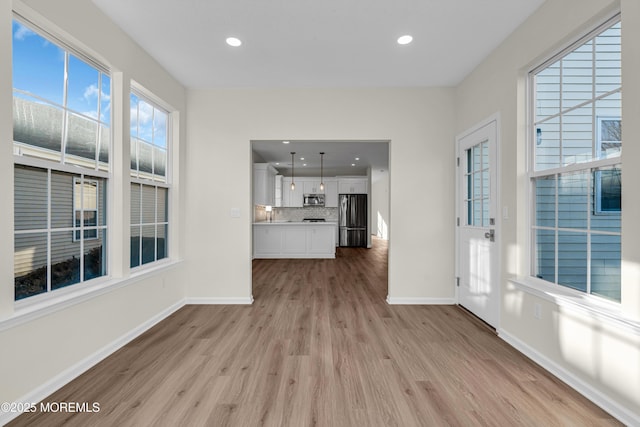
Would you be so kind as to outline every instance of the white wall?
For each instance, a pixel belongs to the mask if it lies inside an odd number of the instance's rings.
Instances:
[[[371,234],[386,240],[389,238],[389,175],[388,170],[372,170],[371,176],[371,200],[372,208],[370,214]],[[415,188],[416,194],[420,191],[419,188]]]
[[[525,109],[526,101],[524,84],[528,70],[586,31],[606,16],[610,16],[621,3],[614,1],[590,0],[549,0],[456,88],[456,134],[497,112],[501,115],[501,198],[503,206],[509,209],[509,219],[502,222],[502,301],[500,331],[502,336],[576,385],[627,420],[640,419],[640,344],[639,329],[632,324],[620,325],[568,305],[564,305],[510,283],[508,279],[517,276],[527,276],[527,204],[525,156],[526,121]],[[624,316],[637,319],[640,315],[640,245],[637,237],[640,233],[640,226],[635,219],[640,215],[640,202],[633,189],[633,182],[640,182],[639,168],[626,167],[640,158],[640,148],[635,142],[640,134],[638,98],[640,100],[639,65],[640,15],[637,0],[623,0],[623,106],[624,138],[623,159],[624,166],[623,203],[623,282]],[[534,320],[534,304],[541,304],[542,319]]]
[[[188,95],[188,129],[189,145],[187,178],[190,184],[187,191],[189,219],[187,238],[191,245],[187,248],[189,296],[200,298],[251,298],[251,243],[250,141],[263,139],[390,140],[390,172],[391,176],[389,228],[391,232],[389,259],[389,294],[392,299],[416,298],[412,301],[453,301],[454,251],[453,247],[454,185],[453,106],[453,89],[408,88],[404,89],[387,89],[191,90]],[[415,200],[415,191],[427,187],[431,197]],[[231,218],[230,209],[238,207],[242,218]],[[430,242],[438,242],[437,248]]]
[[[0,212],[0,344],[0,401],[20,401],[26,397],[39,397],[73,377],[76,368],[106,354],[114,343],[123,344],[127,336],[179,306],[184,299],[183,265],[178,264],[171,268],[119,283],[124,285],[93,297],[79,300],[41,316],[23,316],[13,310],[13,184],[12,124],[11,47],[12,7],[16,7],[31,19],[77,47],[97,57],[116,71],[114,86],[122,89],[123,93],[114,93],[114,97],[128,97],[128,79],[134,79],[178,110],[185,111],[185,90],[155,62],[87,0],[66,0],[62,2],[35,0],[25,2],[2,0],[0,4],[0,83],[0,177],[4,185],[0,186],[0,199],[3,203]],[[122,232],[126,250],[113,251],[112,255],[122,252],[128,253],[128,236],[127,225],[128,199],[124,197],[114,203],[111,233]],[[113,130],[116,145],[111,155],[129,151],[121,149],[128,138],[128,111],[116,111]],[[183,222],[179,210],[173,209],[172,214],[177,245],[173,253],[179,258],[185,241],[180,237]],[[128,262],[127,255],[119,260],[113,255],[109,263]],[[109,184],[126,186],[121,178],[114,178]],[[186,127],[183,120],[178,123],[184,141]],[[184,144],[175,155],[184,160]],[[115,276],[123,275],[122,268],[114,268]],[[176,188],[184,184],[177,179]],[[180,191],[175,191],[173,196],[180,197]]]

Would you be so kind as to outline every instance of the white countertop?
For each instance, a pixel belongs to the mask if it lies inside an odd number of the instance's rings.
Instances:
[[[262,221],[260,222],[254,222],[253,225],[258,225],[262,226],[266,225],[273,226],[299,225],[310,226],[336,226],[338,221],[312,222],[294,221],[290,222],[286,221],[278,221],[274,222]]]

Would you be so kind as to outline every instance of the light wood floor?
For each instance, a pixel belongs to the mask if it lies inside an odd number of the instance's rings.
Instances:
[[[619,425],[614,419],[500,340],[493,332],[456,306],[390,306],[386,304],[387,247],[384,241],[375,240],[373,249],[343,248],[335,260],[254,260],[253,269],[255,303],[251,306],[186,306],[48,398],[52,402],[100,402],[99,414],[24,414],[9,425],[140,426],[150,425],[221,426],[447,426],[555,426]]]

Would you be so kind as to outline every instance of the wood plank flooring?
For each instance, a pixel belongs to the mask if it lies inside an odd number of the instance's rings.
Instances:
[[[335,260],[254,260],[253,269],[255,303],[251,306],[186,306],[51,396],[48,402],[100,402],[100,413],[24,414],[12,422],[10,426],[144,426],[148,425],[221,426],[556,426],[620,425],[617,421],[510,347],[462,309],[454,306],[388,306],[385,301],[387,290],[387,249],[384,241],[374,239],[374,249],[341,248]]]

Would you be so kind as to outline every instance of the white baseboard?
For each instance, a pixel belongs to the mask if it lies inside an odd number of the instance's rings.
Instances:
[[[498,333],[499,337],[549,372],[574,389],[617,419],[626,425],[631,426],[640,426],[640,414],[636,413],[620,404],[613,399],[592,386],[566,369],[514,336],[499,328]]]
[[[205,297],[189,297],[185,300],[187,305],[251,305],[254,300],[252,296],[244,298],[227,298]]]
[[[387,303],[391,305],[456,305],[455,298],[431,298],[409,297],[392,297],[388,295],[387,298]]]
[[[41,401],[85,372],[109,356],[140,335],[184,306],[184,300],[180,300],[122,336],[59,374],[16,401],[17,402],[39,402]],[[0,427],[22,414],[13,412],[9,413],[0,412]]]

